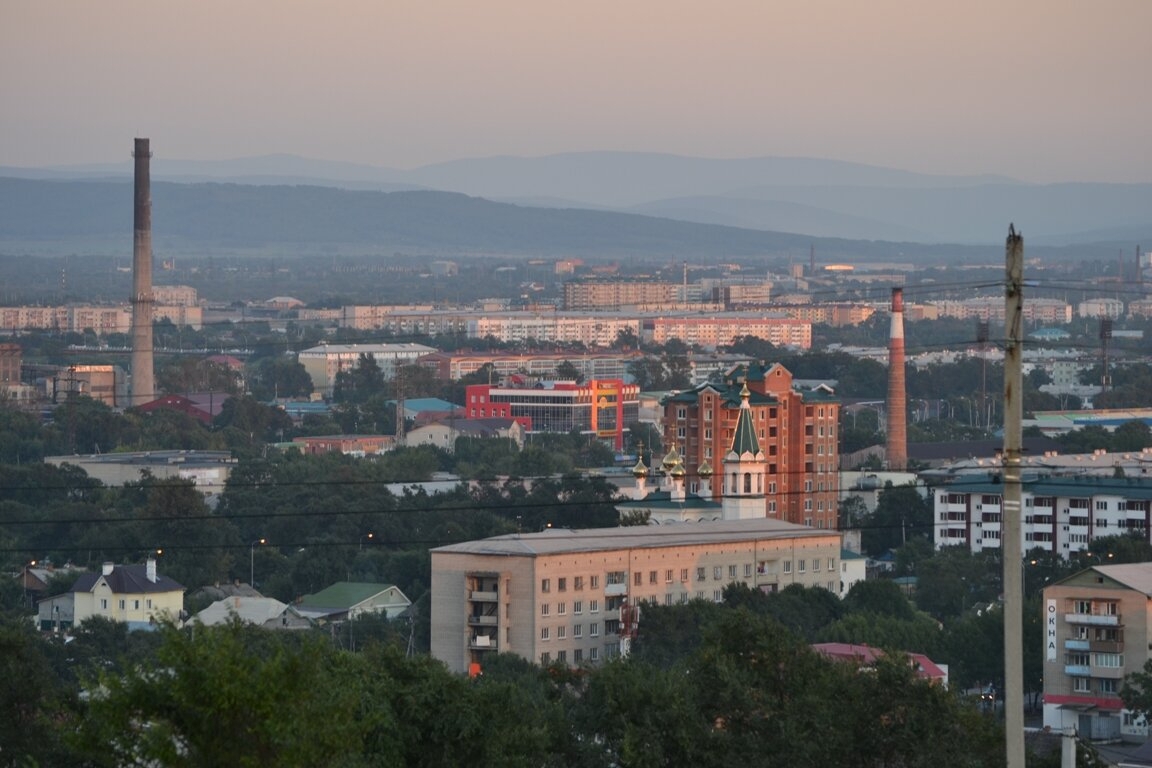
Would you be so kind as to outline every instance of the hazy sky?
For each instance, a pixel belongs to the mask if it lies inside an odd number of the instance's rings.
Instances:
[[[150,137],[156,156],[200,160],[278,153],[397,167],[496,154],[535,155],[584,150],[643,150],[712,157],[771,155],[825,157],[931,172],[1006,174],[1033,181],[1091,180],[1152,182],[1152,0],[581,0],[98,0],[0,0],[0,165],[53,165],[126,159],[136,136]]]

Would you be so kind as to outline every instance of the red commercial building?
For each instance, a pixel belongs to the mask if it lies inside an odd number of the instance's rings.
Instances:
[[[639,386],[626,384],[620,379],[599,379],[581,383],[560,381],[541,382],[523,387],[486,385],[469,385],[466,391],[466,414],[468,418],[510,418],[520,422],[528,431],[563,433],[577,431],[611,441],[616,450],[622,450],[624,426],[638,420],[639,404]]]

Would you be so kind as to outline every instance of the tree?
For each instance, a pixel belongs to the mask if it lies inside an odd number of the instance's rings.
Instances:
[[[879,495],[877,507],[864,523],[862,533],[862,548],[871,555],[878,556],[905,543],[908,538],[916,536],[932,538],[932,509],[914,484],[895,486],[889,481]]]
[[[76,732],[75,747],[96,765],[154,764],[158,765],[315,766],[340,765],[360,756],[364,749],[363,717],[388,721],[388,709],[366,714],[360,704],[367,669],[353,658],[344,657],[319,638],[305,638],[293,649],[282,636],[236,622],[218,627],[198,627],[186,633],[169,624],[161,627],[163,642],[156,661],[90,681],[91,688],[103,692],[91,700],[89,710]]]
[[[20,766],[78,764],[76,758],[63,742],[62,735],[77,724],[79,709],[75,697],[67,691],[53,672],[46,651],[48,646],[35,634],[28,621],[0,622],[0,712],[5,713],[0,719],[0,765],[13,768]]]
[[[277,398],[306,397],[313,391],[314,385],[309,374],[299,361],[283,355],[265,357],[258,360],[248,374],[249,385],[253,395],[257,400],[268,401]]]
[[[556,378],[562,380],[572,380],[579,384],[583,382],[584,377],[573,363],[566,359],[557,366],[555,373]]]
[[[1142,420],[1132,420],[1119,425],[1113,433],[1111,450],[1119,452],[1138,452],[1152,444],[1152,430],[1147,423]]]

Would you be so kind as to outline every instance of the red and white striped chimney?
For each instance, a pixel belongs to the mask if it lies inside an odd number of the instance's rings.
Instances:
[[[896,287],[892,289],[890,337],[889,346],[889,370],[887,404],[887,433],[886,456],[888,469],[899,471],[907,468],[907,444],[906,421],[907,407],[905,375],[905,350],[903,320],[903,303],[902,288]]]

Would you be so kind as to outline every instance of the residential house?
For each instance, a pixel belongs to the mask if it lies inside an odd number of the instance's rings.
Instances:
[[[39,601],[37,618],[39,627],[46,631],[60,631],[69,629],[94,616],[126,623],[130,629],[147,629],[163,618],[180,619],[184,605],[184,587],[173,580],[158,573],[156,559],[150,558],[142,565],[119,565],[104,563],[100,573],[85,573],[79,577],[69,592]]]
[[[377,583],[339,582],[314,594],[303,596],[293,608],[299,615],[314,621],[342,621],[356,618],[365,614],[380,614],[390,619],[398,617],[408,609],[412,603],[397,586]]]

